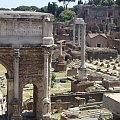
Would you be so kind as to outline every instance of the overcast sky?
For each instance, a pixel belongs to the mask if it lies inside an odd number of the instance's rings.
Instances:
[[[47,5],[49,1],[50,2],[56,2],[59,6],[64,4],[58,2],[58,0],[0,0],[0,8],[14,8],[22,5],[31,6],[36,6],[40,8]],[[71,2],[69,5],[69,7],[71,7],[77,4],[78,0],[75,1],[77,2]],[[84,1],[86,0],[82,0]]]

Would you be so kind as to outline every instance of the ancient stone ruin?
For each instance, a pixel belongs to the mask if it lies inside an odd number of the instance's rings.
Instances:
[[[50,84],[50,79],[51,57],[51,49],[54,44],[54,42],[52,32],[52,25],[53,17],[51,14],[32,12],[28,12],[8,11],[0,11],[0,22],[1,26],[0,33],[0,62],[7,70],[7,85],[8,83],[7,90],[7,113],[9,120],[21,120],[22,118],[21,114],[22,112],[22,99],[23,87],[28,84],[33,84],[33,92],[34,90],[33,97],[33,113],[35,117],[35,119],[39,120],[42,119],[46,120],[51,119],[50,112],[50,94],[49,90]]]

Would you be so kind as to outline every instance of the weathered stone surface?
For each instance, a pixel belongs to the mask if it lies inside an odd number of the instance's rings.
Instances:
[[[0,11],[0,22],[1,26],[0,33],[0,61],[3,66],[7,69],[7,73],[6,76],[8,80],[8,93],[8,101],[7,99],[8,105],[8,115],[10,118],[12,114],[12,119],[17,120],[21,120],[22,104],[22,99],[23,89],[25,85],[29,84],[33,84],[33,98],[34,102],[33,107],[33,111],[35,115],[37,120],[42,119],[44,114],[45,115],[50,113],[50,101],[46,106],[42,100],[50,97],[50,93],[48,88],[50,87],[50,83],[51,51],[51,47],[54,43],[54,41],[52,33],[52,25],[53,17],[51,14],[43,13],[31,12],[9,11]],[[18,99],[19,103],[12,104],[14,99]],[[45,59],[45,55],[47,52],[47,60]],[[17,114],[16,112],[17,109]]]

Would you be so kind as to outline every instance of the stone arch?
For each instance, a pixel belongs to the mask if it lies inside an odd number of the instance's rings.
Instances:
[[[13,78],[13,71],[8,62],[9,61],[4,59],[6,58],[0,57],[0,64],[1,64],[5,67],[7,71],[6,78],[9,79]]]
[[[29,98],[29,99],[32,99],[32,103],[31,104],[32,104],[32,112],[34,117],[37,117],[37,109],[36,108],[37,107],[37,101],[38,101],[38,86],[35,83],[32,82],[29,82],[29,83],[25,83],[22,85],[22,91],[21,94],[22,94],[22,97],[21,100],[22,102],[21,103],[23,103],[23,93],[24,91],[23,90],[25,88],[26,85],[30,85],[31,84],[33,85],[32,91],[33,93],[32,93],[32,96],[33,98]],[[21,106],[22,106],[22,105]],[[22,110],[22,109],[21,109]],[[22,112],[22,111],[21,112]]]

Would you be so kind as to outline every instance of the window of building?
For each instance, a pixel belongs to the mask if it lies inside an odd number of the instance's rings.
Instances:
[[[98,47],[100,47],[103,46],[99,43],[98,42],[96,46]]]

